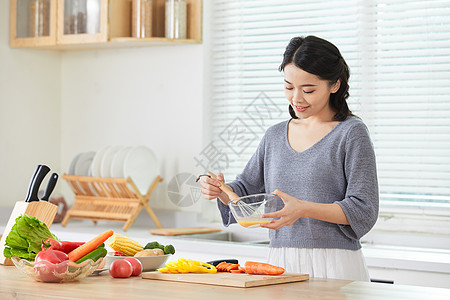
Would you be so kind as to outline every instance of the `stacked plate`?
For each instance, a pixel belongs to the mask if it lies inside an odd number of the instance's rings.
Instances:
[[[70,165],[68,173],[71,175],[86,176],[91,176],[90,168],[95,155],[95,152],[82,152],[84,153],[80,153],[73,158]]]
[[[158,174],[159,170],[156,157],[150,148],[143,146],[129,147],[121,146],[109,146],[101,148],[98,152],[84,152],[76,155],[70,164],[68,174],[71,175],[100,177],[123,178],[131,177],[141,193],[145,194],[152,183]]]

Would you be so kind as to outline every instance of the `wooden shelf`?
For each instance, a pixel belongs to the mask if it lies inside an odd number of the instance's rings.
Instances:
[[[83,44],[61,45],[31,45],[25,41],[22,41],[24,46],[18,46],[12,48],[26,48],[40,50],[52,50],[61,51],[82,50],[105,49],[130,48],[142,47],[165,46],[176,46],[194,44],[201,44],[202,40],[182,39],[152,38],[138,38],[124,37],[122,38],[115,38],[110,41],[106,42],[91,43]]]
[[[110,43],[112,44],[116,44],[123,43],[129,45],[135,45],[137,46],[144,43],[152,43],[158,45],[179,44],[198,44],[202,43],[202,40],[190,39],[171,39],[159,37],[149,38],[139,38],[124,37],[120,38],[115,38],[111,39]]]
[[[182,39],[152,38],[141,38],[124,37],[120,38],[114,38],[107,42],[103,42],[82,44],[63,45],[43,46],[33,47],[33,49],[64,51],[81,50],[106,49],[129,48],[151,47],[156,46],[177,46],[193,44],[200,44],[203,42],[200,40],[186,39]]]
[[[202,0],[186,0],[187,6],[187,39],[171,39],[165,38],[164,24],[165,12],[165,0],[153,0],[153,14],[152,33],[153,37],[147,38],[137,38],[131,37],[131,0],[99,0],[101,9],[100,18],[100,31],[96,34],[64,34],[64,0],[48,0],[50,4],[50,36],[28,37],[19,34],[17,30],[19,24],[23,23],[27,24],[28,20],[21,18],[23,11],[19,11],[17,0],[10,0],[10,44],[11,48],[23,48],[53,50],[61,51],[76,50],[84,50],[118,48],[162,46],[202,44]]]

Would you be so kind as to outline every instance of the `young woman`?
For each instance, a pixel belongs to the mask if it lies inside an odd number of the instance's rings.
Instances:
[[[314,36],[293,38],[287,47],[279,70],[284,72],[285,95],[289,103],[290,119],[270,127],[266,132],[256,151],[244,169],[229,186],[240,196],[261,193],[274,193],[284,201],[284,208],[276,212],[266,213],[263,217],[277,218],[271,222],[260,226],[269,228],[270,245],[269,263],[286,268],[286,272],[308,273],[311,277],[334,278],[353,280],[370,280],[361,248],[360,238],[370,230],[377,220],[379,203],[375,156],[367,128],[363,122],[352,114],[347,105],[349,69],[338,48],[329,42]],[[223,175],[219,174],[216,180],[204,176],[201,183],[203,197],[207,199],[219,198],[218,204],[225,227],[235,221],[227,204],[230,200],[219,188],[219,180],[223,181]]]

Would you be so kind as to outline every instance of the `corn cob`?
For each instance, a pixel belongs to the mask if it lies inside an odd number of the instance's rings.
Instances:
[[[134,256],[137,252],[141,251],[145,248],[137,242],[131,239],[120,234],[114,233],[114,235],[107,240],[108,245],[115,251],[120,252],[128,256]]]

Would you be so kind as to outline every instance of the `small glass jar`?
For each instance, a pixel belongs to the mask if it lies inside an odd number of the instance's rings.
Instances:
[[[64,18],[65,22],[64,27],[64,34],[82,34],[87,32],[86,28],[87,22],[87,5],[86,0],[65,0],[64,3]]]
[[[49,36],[49,31],[50,23],[49,25],[50,17],[50,4],[48,0],[34,0],[29,3],[30,15],[30,29],[29,27],[30,32],[29,37]]]
[[[153,0],[133,0],[132,5],[132,37],[141,38],[152,37],[152,21]]]
[[[186,39],[187,27],[187,5],[185,0],[167,0],[165,4],[165,34],[166,38],[173,39]]]

